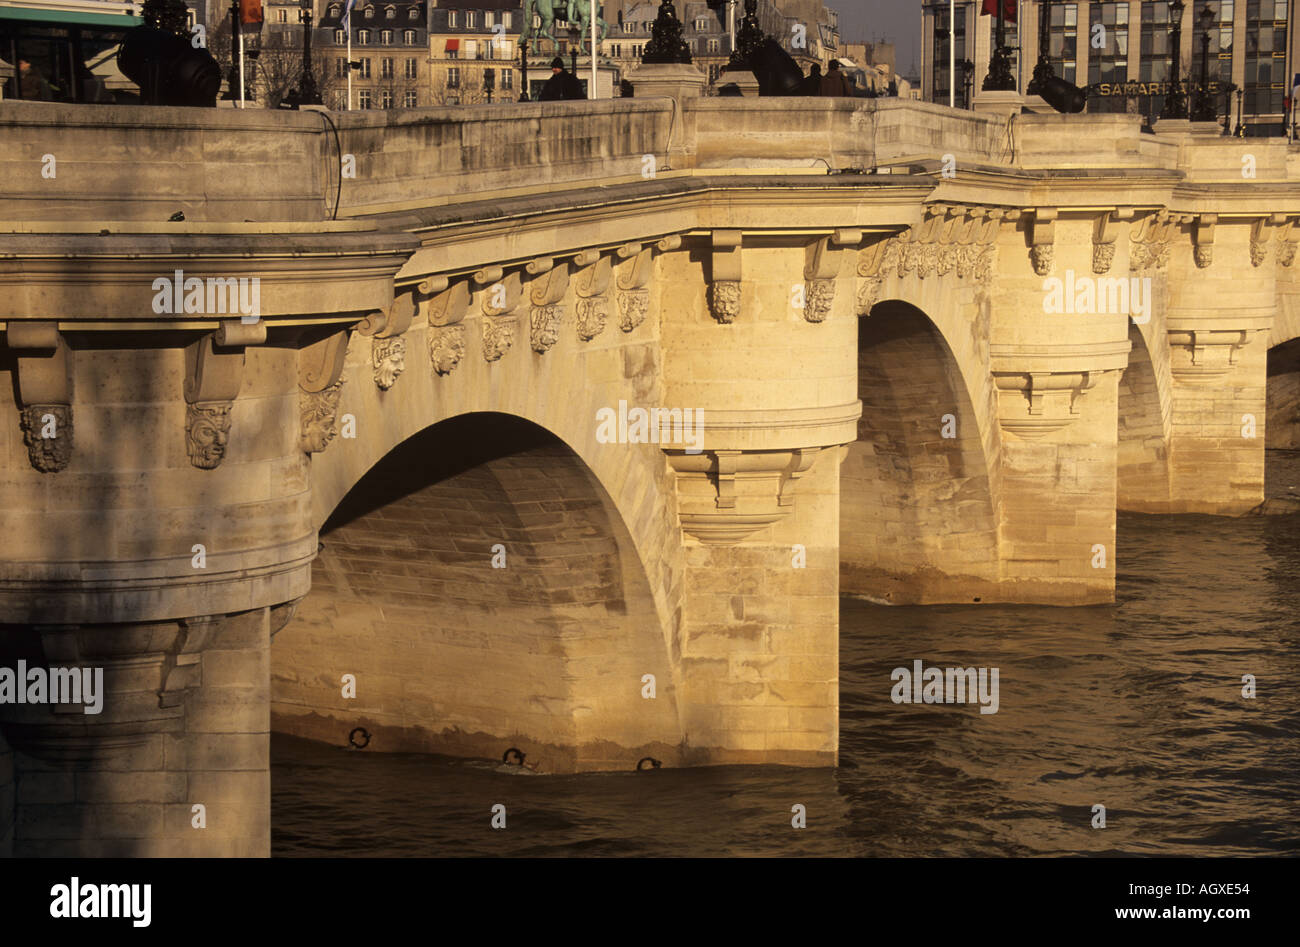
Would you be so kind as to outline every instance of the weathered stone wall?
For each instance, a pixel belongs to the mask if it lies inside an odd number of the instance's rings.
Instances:
[[[1266,446],[1270,448],[1287,449],[1300,449],[1300,343],[1291,341],[1269,351],[1268,357]]]
[[[291,625],[278,635],[274,648],[276,729],[342,745],[353,726],[365,726],[374,736],[372,750],[423,751],[498,758],[507,746],[518,746],[547,771],[630,768],[645,754],[676,762],[681,733],[676,714],[672,671],[648,586],[633,546],[603,492],[573,453],[532,425],[498,415],[468,415],[429,430],[402,444],[355,487],[322,531],[323,549],[313,568],[313,588]],[[341,675],[356,675],[356,700],[342,696]],[[656,698],[641,698],[643,674],[656,676]]]
[[[102,713],[85,716],[79,706],[7,708],[6,730],[14,747],[17,790],[13,854],[20,856],[136,857],[145,856],[269,856],[269,610],[263,608],[224,618],[178,623],[80,628],[55,634],[90,667],[103,667],[104,697]],[[33,634],[9,627],[1,629],[6,659],[20,655],[45,665],[39,644],[32,649]],[[206,827],[197,827],[195,805],[202,805]]]

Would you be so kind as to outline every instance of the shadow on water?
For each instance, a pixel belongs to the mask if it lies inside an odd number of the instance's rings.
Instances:
[[[846,599],[841,602],[841,764],[837,769],[734,767],[522,778],[499,774],[491,762],[345,751],[277,735],[272,739],[273,850],[276,855],[1063,855],[1300,855],[1300,716],[1295,685],[1300,669],[1300,515],[1239,518],[1119,515],[1117,602],[1083,609],[1016,606],[887,607]],[[978,705],[898,705],[890,700],[891,672],[920,658],[926,666],[999,667],[999,712],[980,715]],[[1268,494],[1281,497],[1300,491],[1300,452],[1268,452]],[[506,805],[507,829],[490,829],[491,807]],[[790,827],[794,804],[806,806],[807,829]],[[1091,828],[1095,805],[1106,806],[1106,829]],[[1258,697],[1241,696],[1246,674],[1257,679]]]

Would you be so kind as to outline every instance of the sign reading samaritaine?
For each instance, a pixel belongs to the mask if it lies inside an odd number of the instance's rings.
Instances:
[[[1169,94],[1173,84],[1168,81],[1151,81],[1147,82],[1130,80],[1122,83],[1099,83],[1088,86],[1088,93],[1103,97],[1116,96],[1153,96]],[[1223,87],[1219,81],[1215,80],[1209,83],[1209,93],[1215,95],[1221,92]],[[1180,83],[1185,93],[1193,91],[1187,81]]]

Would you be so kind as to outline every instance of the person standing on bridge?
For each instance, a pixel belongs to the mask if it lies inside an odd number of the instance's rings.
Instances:
[[[853,89],[845,74],[841,70],[841,63],[837,60],[831,60],[828,73],[822,77],[820,85],[820,96],[825,97],[853,97]]]
[[[553,76],[545,83],[538,97],[538,101],[579,100],[587,98],[580,83],[572,74],[565,70],[563,60],[558,56],[553,59],[552,65]]]

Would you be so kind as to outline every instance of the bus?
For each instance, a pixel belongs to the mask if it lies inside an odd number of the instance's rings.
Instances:
[[[143,24],[138,5],[114,0],[0,0],[0,97],[70,103],[134,103],[139,101],[139,88],[119,71],[116,61],[118,49],[127,30]]]

